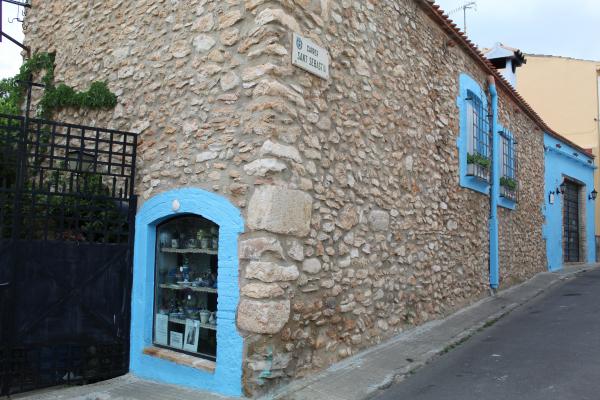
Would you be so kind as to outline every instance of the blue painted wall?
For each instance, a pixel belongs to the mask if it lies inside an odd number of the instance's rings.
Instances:
[[[585,212],[586,238],[579,238],[586,241],[587,253],[584,262],[595,262],[595,212],[594,202],[588,199],[589,194],[594,188],[594,181],[593,177],[595,166],[589,163],[590,157],[546,133],[544,137],[545,153],[545,203],[544,207],[545,223],[543,230],[543,234],[546,241],[548,268],[552,271],[563,268],[563,196],[559,194],[554,196],[554,204],[549,203],[549,191],[556,191],[566,176],[572,178],[585,185],[585,199],[586,203]]]
[[[132,298],[130,370],[133,374],[143,378],[210,391],[232,396],[241,396],[243,341],[236,328],[236,310],[239,298],[238,277],[238,236],[244,229],[244,223],[240,212],[225,198],[199,189],[187,188],[167,192],[156,196],[145,202],[136,216],[136,233],[135,238]],[[217,336],[217,359],[214,374],[143,354],[143,349],[152,345],[152,340],[156,227],[163,220],[185,213],[201,215],[219,225],[218,275]],[[180,202],[180,209],[175,213],[172,208],[173,199]]]

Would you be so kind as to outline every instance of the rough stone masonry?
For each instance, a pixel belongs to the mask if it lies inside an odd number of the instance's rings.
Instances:
[[[459,73],[468,73],[485,87],[486,72],[461,46],[453,46],[449,36],[420,7],[421,0],[169,0],[49,2],[34,0],[25,22],[26,42],[35,51],[56,52],[56,79],[81,90],[95,80],[106,80],[119,99],[116,109],[105,111],[62,110],[55,119],[140,132],[137,172],[139,203],[166,190],[182,187],[197,187],[223,195],[239,207],[246,222],[246,232],[239,239],[240,268],[238,326],[245,339],[243,376],[246,395],[263,393],[287,381],[305,376],[425,321],[441,317],[488,294],[488,197],[459,186],[458,148],[459,112],[456,103]],[[504,286],[520,282],[545,269],[545,249],[542,234],[543,179],[543,133],[504,89],[500,91],[501,123],[510,129],[518,140],[520,197],[516,210],[500,210],[500,275]],[[330,78],[323,80],[291,65],[292,32],[301,34],[330,51]]]

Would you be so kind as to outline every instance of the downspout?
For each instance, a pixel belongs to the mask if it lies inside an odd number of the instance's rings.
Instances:
[[[495,81],[494,77],[490,75],[488,78],[488,88],[490,96],[491,109],[489,114],[490,122],[491,152],[492,156],[491,165],[491,180],[489,200],[490,204],[489,229],[489,272],[490,288],[494,291],[498,288],[499,284],[499,253],[498,255],[499,242],[498,238],[499,232],[497,211],[498,207],[500,172],[499,165],[500,161],[498,127],[498,99]]]

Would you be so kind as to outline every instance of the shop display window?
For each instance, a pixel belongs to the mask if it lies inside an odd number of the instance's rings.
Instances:
[[[153,343],[158,346],[212,360],[216,360],[216,337],[217,323],[216,316],[218,292],[218,246],[219,226],[206,219],[193,215],[184,215],[167,220],[157,226],[156,252]]]

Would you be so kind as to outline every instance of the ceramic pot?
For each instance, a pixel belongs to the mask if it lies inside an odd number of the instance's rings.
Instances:
[[[207,310],[203,310],[201,311],[200,312],[200,319],[201,323],[205,324],[208,323],[210,318],[211,312]]]

